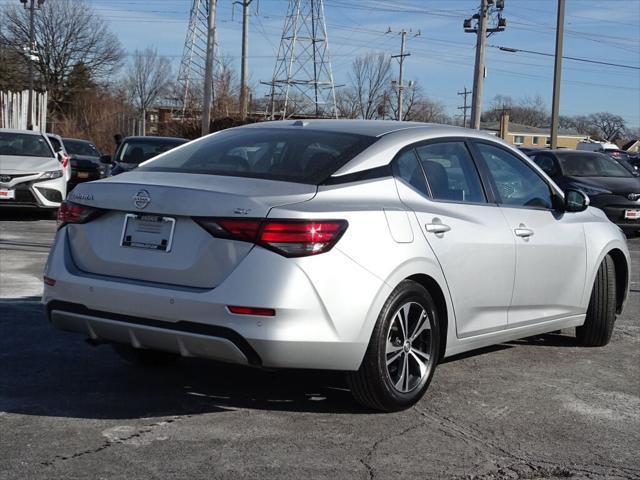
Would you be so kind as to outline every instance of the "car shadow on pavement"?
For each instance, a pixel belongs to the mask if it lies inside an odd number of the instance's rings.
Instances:
[[[22,209],[4,208],[0,210],[0,221],[29,221],[52,220],[54,219],[54,213],[50,210]]]
[[[174,366],[159,368],[142,367],[126,363],[107,345],[89,346],[80,335],[58,331],[49,325],[36,297],[27,299],[0,300],[0,411],[27,415],[100,419],[125,419],[164,416],[176,416],[232,410],[242,408],[277,411],[349,413],[368,413],[354,402],[346,385],[344,373],[339,372],[284,370],[272,371],[183,357]]]

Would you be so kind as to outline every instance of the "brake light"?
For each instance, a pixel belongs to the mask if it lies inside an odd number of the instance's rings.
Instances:
[[[259,232],[258,243],[267,246],[283,255],[292,257],[313,255],[326,252],[332,248],[346,229],[347,221],[326,221],[322,220],[314,221],[285,221],[275,220],[265,222]]]
[[[275,316],[275,309],[269,308],[254,307],[238,306],[227,306],[229,311],[234,314],[244,315],[265,316]]]
[[[262,246],[287,257],[295,257],[315,255],[329,251],[337,243],[349,224],[344,220],[323,220],[241,219],[209,218],[194,218],[194,220],[215,237],[251,242]]]
[[[57,228],[59,229],[68,224],[79,224],[86,223],[100,215],[104,210],[73,203],[68,201],[63,201],[59,208],[57,218]]]

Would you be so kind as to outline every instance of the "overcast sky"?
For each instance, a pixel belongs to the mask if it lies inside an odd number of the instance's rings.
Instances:
[[[398,54],[400,39],[397,34],[386,34],[387,29],[420,31],[420,36],[407,38],[407,49],[412,55],[406,60],[405,79],[419,81],[427,96],[444,104],[449,114],[456,114],[462,98],[455,93],[472,87],[475,35],[463,32],[462,21],[477,10],[479,0],[324,0],[331,57],[336,83],[345,83],[352,58],[372,51]],[[640,0],[566,0],[565,55],[640,67]],[[181,57],[192,0],[88,0],[108,21],[128,53],[150,46],[156,47],[160,53],[171,57],[177,68]],[[564,60],[561,114],[570,115],[609,111],[622,115],[631,127],[640,127],[640,70]],[[485,106],[497,93],[518,98],[540,94],[550,107],[553,75],[553,58],[523,53],[510,53],[489,47],[487,58],[488,73],[483,100]],[[554,53],[556,0],[506,0],[504,14],[508,22],[506,31],[489,37],[488,44]],[[271,79],[288,0],[253,0],[250,32],[250,78],[253,85]],[[237,6],[232,20],[232,0],[218,0],[217,24],[219,44],[222,51],[235,59],[239,71],[241,31],[241,9]],[[266,86],[258,93],[264,95]]]

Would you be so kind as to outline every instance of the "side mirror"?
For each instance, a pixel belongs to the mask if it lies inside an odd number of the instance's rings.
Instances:
[[[102,155],[100,158],[100,163],[107,164],[111,164],[112,162],[111,156],[109,155]]]
[[[569,189],[565,191],[565,212],[580,212],[586,210],[590,203],[589,197],[582,191]]]

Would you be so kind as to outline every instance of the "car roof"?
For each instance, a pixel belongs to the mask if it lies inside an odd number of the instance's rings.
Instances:
[[[82,139],[70,138],[65,137],[64,136],[63,141],[70,141],[81,142],[93,145],[95,143],[89,140]]]
[[[322,131],[380,137],[394,132],[412,129],[440,129],[444,127],[450,128],[456,130],[464,130],[459,127],[417,122],[386,120],[335,119],[302,119],[300,120],[280,120],[254,123],[235,128],[299,128],[318,131]]]
[[[133,140],[157,140],[164,141],[168,140],[188,142],[190,140],[183,138],[179,137],[159,136],[129,136],[122,139],[122,142]]]
[[[0,128],[0,132],[5,133],[27,134],[32,135],[43,135],[43,133],[39,131],[30,130],[12,129],[4,128]],[[45,132],[44,135],[48,135]]]
[[[434,139],[473,138],[499,144],[521,157],[527,158],[524,153],[505,142],[500,138],[482,131],[447,125],[414,122],[385,120],[312,119],[306,120],[291,120],[262,122],[236,127],[238,129],[283,129],[306,129],[310,131],[321,131],[362,135],[380,138],[378,140],[331,175],[336,177],[387,165],[391,159],[397,154],[398,150],[406,145]]]

